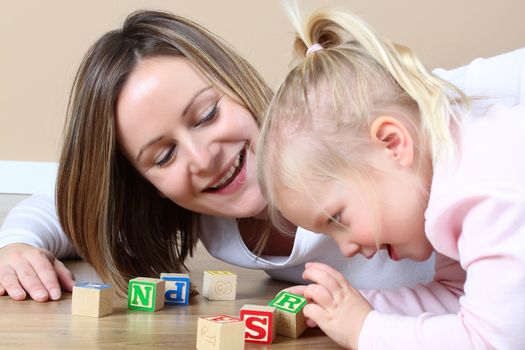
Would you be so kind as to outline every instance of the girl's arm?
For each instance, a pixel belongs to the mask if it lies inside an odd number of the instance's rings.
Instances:
[[[447,226],[451,228],[457,223],[461,228],[459,236],[454,237],[453,230],[435,231],[436,235],[441,237],[440,241],[441,247],[456,247],[461,265],[466,271],[466,281],[464,285],[464,296],[459,298],[459,311],[446,315],[438,315],[433,312],[427,312],[416,317],[400,316],[384,312],[374,311],[369,314],[364,322],[360,336],[359,349],[392,349],[400,347],[406,349],[482,349],[486,348],[509,349],[525,349],[525,335],[522,328],[525,323],[525,222],[525,204],[522,192],[498,198],[491,196],[479,196],[460,207],[452,207],[435,221],[440,227],[439,221],[452,223]],[[418,294],[423,300],[427,296]]]
[[[21,202],[10,211],[0,229],[0,296],[6,293],[16,300],[24,300],[27,292],[34,300],[43,301],[60,298],[60,285],[65,291],[70,291],[74,283],[74,279],[71,273],[57,258],[65,258],[77,256],[71,244],[61,229],[57,216],[53,199],[51,195],[44,194],[33,196]]]
[[[489,58],[478,58],[474,60],[468,65],[451,70],[437,69],[433,71],[434,74],[452,83],[465,92],[468,96],[477,96],[486,98],[477,101],[479,107],[483,108],[495,103],[503,104],[508,106],[512,106],[525,103],[525,48],[521,48],[513,51]]]

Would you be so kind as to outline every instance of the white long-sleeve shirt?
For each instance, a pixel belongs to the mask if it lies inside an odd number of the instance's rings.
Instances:
[[[359,256],[349,259],[341,255],[335,243],[328,237],[321,236],[299,228],[296,236],[292,254],[288,257],[264,257],[256,259],[243,243],[235,220],[202,215],[200,239],[212,256],[238,266],[264,270],[271,276],[278,279],[299,283],[303,281],[301,277],[305,262],[314,260],[327,263],[342,272],[354,286],[361,289],[378,288],[392,288],[431,280],[434,268],[432,258],[424,264],[406,261],[393,262],[384,254],[378,254],[370,261]],[[493,98],[484,101],[487,105],[496,101],[510,105],[514,105],[525,100],[525,48],[488,59],[477,59],[467,66],[450,71],[436,70],[436,74],[462,88],[467,94],[489,96]],[[74,250],[61,229],[57,217],[52,194],[39,194],[22,201],[7,216],[0,230],[0,247],[17,242],[21,242],[48,249],[58,258],[62,258],[75,255]],[[491,85],[497,88],[488,90]]]
[[[525,104],[512,108],[496,104],[483,116],[467,119],[461,131],[456,159],[453,163],[439,162],[435,166],[428,206],[425,215],[425,230],[429,240],[439,255],[436,261],[436,275],[432,283],[415,287],[364,293],[376,308],[365,320],[359,340],[359,349],[525,349],[525,154]]]

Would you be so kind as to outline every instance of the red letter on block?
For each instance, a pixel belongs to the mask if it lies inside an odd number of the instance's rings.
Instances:
[[[275,336],[275,326],[274,322],[275,314],[275,309],[271,307],[256,305],[244,305],[240,311],[240,318],[245,321],[245,341],[255,343],[271,344]]]

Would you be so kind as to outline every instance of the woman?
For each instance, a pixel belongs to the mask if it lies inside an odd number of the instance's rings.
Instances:
[[[199,238],[212,255],[235,265],[265,270],[271,277],[299,283],[305,262],[312,260],[324,262],[338,269],[358,288],[393,287],[431,279],[432,259],[424,263],[391,262],[381,253],[365,265],[362,258],[347,259],[337,252],[336,245],[329,239],[292,226],[293,236],[280,233],[266,224],[265,203],[256,181],[253,146],[258,134],[259,119],[270,99],[271,91],[254,69],[218,38],[198,25],[183,18],[160,12],[145,11],[131,14],[121,29],[110,32],[101,37],[88,52],[81,65],[72,91],[57,183],[57,219],[52,198],[35,196],[17,206],[5,220],[0,237],[0,293],[6,293],[16,300],[25,299],[27,292],[36,302],[60,299],[60,287],[69,291],[74,283],[72,275],[57,259],[77,254],[93,265],[100,276],[123,292],[129,278],[137,276],[157,276],[161,271],[179,271]],[[479,69],[486,72],[506,67],[517,58],[512,54],[503,65],[500,58],[450,73],[458,80]],[[493,74],[500,81],[517,81],[516,73],[506,74]],[[501,95],[513,94],[506,90]]]

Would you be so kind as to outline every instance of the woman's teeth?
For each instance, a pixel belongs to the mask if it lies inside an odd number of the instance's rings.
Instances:
[[[220,180],[210,187],[210,189],[216,189],[228,181],[232,177],[240,163],[241,153],[239,153],[239,154],[233,165],[232,165],[228,171]]]

